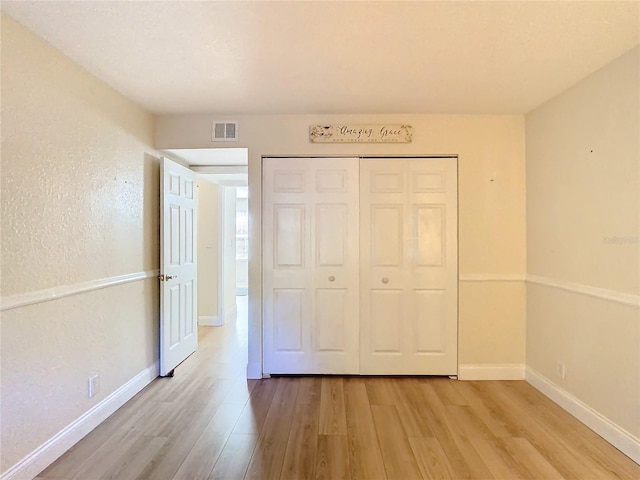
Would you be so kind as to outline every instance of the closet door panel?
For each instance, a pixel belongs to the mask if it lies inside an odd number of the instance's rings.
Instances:
[[[398,374],[457,375],[457,197],[456,161],[452,159],[362,159],[360,199],[361,227],[361,374]],[[395,350],[392,356],[390,344]]]
[[[359,372],[359,290],[358,264],[359,260],[358,195],[358,158],[323,159],[301,158],[265,158],[263,162],[263,336],[264,373],[287,374],[304,373],[355,374]]]

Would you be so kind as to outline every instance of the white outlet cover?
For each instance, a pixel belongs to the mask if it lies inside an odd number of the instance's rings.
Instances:
[[[96,395],[99,389],[99,376],[100,375],[96,374],[89,377],[88,384],[88,394],[89,398],[90,398]]]

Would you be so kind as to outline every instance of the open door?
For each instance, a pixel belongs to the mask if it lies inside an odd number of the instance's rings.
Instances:
[[[160,303],[160,376],[173,376],[173,369],[196,350],[197,345],[197,204],[196,173],[166,158],[161,159],[161,201],[162,207],[161,222]]]

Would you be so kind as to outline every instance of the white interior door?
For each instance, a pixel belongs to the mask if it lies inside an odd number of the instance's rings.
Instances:
[[[197,349],[197,256],[196,246],[197,232],[197,202],[196,173],[164,157],[161,162],[161,201],[162,205],[161,226],[161,254],[160,295],[161,301],[160,316],[160,376],[173,376],[173,369]]]
[[[358,158],[264,158],[263,163],[263,312],[264,373],[354,374],[359,372],[359,269]]]
[[[360,164],[361,260],[361,374],[404,374],[457,375],[457,161],[453,158],[437,159],[362,159]]]

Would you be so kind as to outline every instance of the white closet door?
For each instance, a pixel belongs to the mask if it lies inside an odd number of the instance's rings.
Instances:
[[[361,374],[394,374],[457,375],[457,174],[456,159],[444,159],[362,159],[360,167],[361,259]]]
[[[359,369],[359,267],[358,158],[264,158],[263,163],[263,324],[264,373],[272,374],[302,373],[319,374],[357,374]]]

